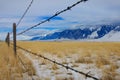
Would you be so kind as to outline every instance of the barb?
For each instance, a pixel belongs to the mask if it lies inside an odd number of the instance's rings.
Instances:
[[[42,55],[38,55],[38,54],[30,51],[19,46],[16,47],[20,49],[21,49],[36,56],[40,57],[49,61],[53,63],[61,66],[67,69],[69,69],[77,73],[84,75],[86,77],[93,78],[91,79],[97,80],[101,80],[97,78],[92,76],[87,73],[82,72],[74,69],[68,66],[63,65],[63,64],[58,62],[54,60],[52,60]]]
[[[67,7],[67,8],[54,14],[54,15],[43,21],[42,21],[39,23],[31,27],[30,27],[23,31],[17,34],[18,35],[20,35],[36,27],[40,25],[49,21],[60,14],[69,10],[75,6],[82,2],[85,2],[89,0],[81,0],[72,5]]]

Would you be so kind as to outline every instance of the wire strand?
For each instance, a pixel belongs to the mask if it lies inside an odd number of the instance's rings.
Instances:
[[[18,26],[22,20],[23,19],[30,8],[33,2],[33,0],[32,0],[27,8],[18,22],[16,26],[18,27]]]
[[[32,0],[29,5],[26,9],[22,16],[19,20],[16,26],[17,28],[21,22],[30,8],[33,2],[33,0]],[[12,34],[12,33],[13,32],[9,33]]]
[[[17,34],[18,35],[20,35],[38,26],[44,23],[48,22],[52,19],[60,14],[69,10],[79,4],[79,3],[89,1],[87,0],[81,0],[72,5],[67,7],[67,8],[61,11],[55,13],[54,15],[43,21],[42,21],[39,23],[31,27],[30,27],[23,31]]]

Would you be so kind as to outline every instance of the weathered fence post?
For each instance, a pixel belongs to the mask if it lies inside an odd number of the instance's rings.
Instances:
[[[13,23],[13,43],[14,53],[16,56],[16,23]]]
[[[10,36],[9,31],[7,37],[7,43],[9,47],[10,44]]]
[[[10,42],[10,38],[9,31],[6,37],[5,41],[9,47]]]

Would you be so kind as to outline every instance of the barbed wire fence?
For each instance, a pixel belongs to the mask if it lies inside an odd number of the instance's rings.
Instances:
[[[9,46],[10,44],[13,45],[15,55],[17,55],[17,51],[15,50],[20,49],[21,49],[27,52],[39,57],[49,61],[53,63],[63,67],[67,69],[71,70],[75,72],[83,75],[87,78],[88,78],[88,77],[93,79],[96,80],[101,80],[97,78],[90,75],[88,74],[90,73],[85,73],[74,69],[70,67],[67,65],[67,66],[54,60],[48,58],[42,55],[40,55],[34,52],[28,50],[21,47],[16,44],[17,40],[16,42],[16,36],[18,36],[25,33],[26,32],[36,27],[37,27],[42,24],[48,22],[55,17],[61,14],[62,13],[72,9],[74,7],[79,4],[79,3],[89,1],[87,0],[81,0],[77,2],[70,6],[69,6],[66,8],[62,10],[57,12],[52,16],[47,19],[40,22],[39,23],[32,26],[26,29],[19,33],[16,33],[16,27],[21,23],[22,19],[23,19],[30,8],[33,2],[33,0],[32,0],[30,4],[29,5],[20,19],[17,24],[16,26],[16,23],[13,23],[13,43],[10,43],[10,39],[9,36],[10,38],[9,32],[6,38],[6,42]],[[24,67],[24,64],[20,57],[18,57],[22,64]]]

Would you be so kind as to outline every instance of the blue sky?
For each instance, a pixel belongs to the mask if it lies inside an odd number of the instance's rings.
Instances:
[[[31,32],[31,35],[33,32],[34,34],[37,28],[38,33],[39,31],[44,32],[48,33],[46,32],[65,29],[80,25],[90,25],[105,24],[120,23],[120,0],[88,0],[87,2],[83,3],[81,3],[73,8],[71,10],[61,14],[58,16],[52,19],[51,21],[41,25],[39,27],[28,32],[26,35]],[[34,1],[31,8],[29,10],[25,17],[22,21],[20,25],[18,26],[17,31],[19,32],[40,22],[48,18],[57,12],[62,10],[69,6],[78,1],[79,0],[50,0],[52,1],[46,0],[34,0]],[[12,25],[15,21],[16,24],[20,18],[28,5],[31,1],[32,0],[0,0],[0,39],[5,33],[5,36],[7,32],[11,32],[12,30]]]
[[[45,20],[51,17],[52,16],[46,16],[48,15],[44,16],[41,16],[37,19],[40,20]],[[51,19],[52,20],[65,20],[61,17],[57,16]]]

